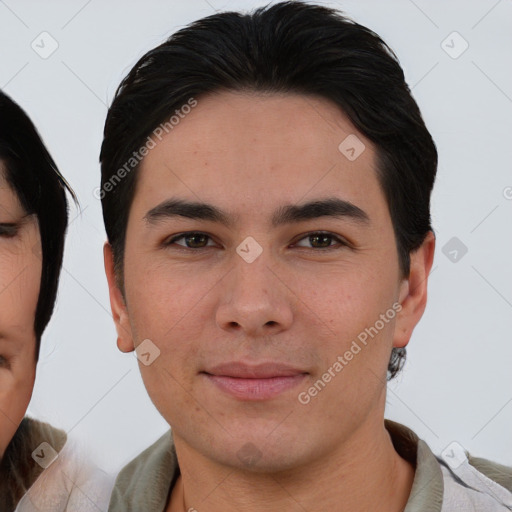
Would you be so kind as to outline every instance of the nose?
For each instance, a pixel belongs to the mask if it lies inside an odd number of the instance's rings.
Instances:
[[[223,281],[222,292],[216,314],[217,325],[222,329],[229,331],[242,333],[247,336],[254,337],[259,337],[277,333],[290,328],[293,320],[293,303],[297,301],[295,296],[284,280],[282,275],[272,258],[270,250],[263,250],[259,257],[250,263],[236,255],[232,271],[228,273]]]

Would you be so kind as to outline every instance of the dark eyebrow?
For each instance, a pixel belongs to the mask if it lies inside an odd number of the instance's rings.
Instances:
[[[368,214],[351,202],[337,198],[328,198],[320,200],[316,200],[300,205],[285,205],[278,208],[272,216],[271,224],[274,228],[284,224],[289,224],[323,217],[346,218],[369,225],[370,221]],[[147,212],[144,218],[150,223],[155,223],[162,219],[178,216],[196,220],[203,220],[220,223],[229,228],[233,226],[235,219],[225,212],[214,206],[206,203],[185,201],[181,199],[170,199],[161,203]]]

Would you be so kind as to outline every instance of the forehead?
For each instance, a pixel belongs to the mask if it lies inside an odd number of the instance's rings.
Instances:
[[[355,128],[339,106],[326,99],[306,95],[248,92],[217,92],[198,98],[196,107],[187,114],[180,117],[173,116],[175,124],[163,139],[164,144],[159,143],[160,149],[164,146],[179,146],[180,154],[223,154],[231,159],[237,154],[241,156],[257,154],[259,162],[264,161],[265,153],[261,151],[264,147],[273,161],[279,156],[290,160],[292,156],[313,156],[317,159],[320,148],[326,157],[336,160],[340,157],[339,144],[347,135],[356,135],[360,139],[366,139]],[[147,161],[152,161],[151,152]],[[179,142],[172,142],[179,138]]]
[[[256,212],[268,203],[296,202],[328,194],[342,196],[353,202],[384,201],[375,170],[375,151],[371,142],[359,133],[339,107],[326,99],[296,94],[276,94],[221,92],[198,98],[196,107],[187,114],[150,150],[141,163],[134,203],[150,198],[153,203],[167,199],[170,195],[205,200],[225,206],[224,210],[233,210],[239,207]],[[347,144],[353,151],[348,156],[345,152]]]

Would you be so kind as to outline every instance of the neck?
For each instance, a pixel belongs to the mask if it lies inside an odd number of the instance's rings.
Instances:
[[[265,512],[269,510],[280,510],[284,512],[311,510],[336,510],[340,512],[350,512],[370,510],[403,511],[408,499],[414,477],[414,470],[411,464],[402,459],[394,449],[389,435],[382,420],[375,425],[365,424],[327,458],[311,461],[303,466],[286,472],[267,474],[256,473],[219,465],[197,453],[179,438],[175,441],[181,474],[172,492],[167,512],[201,511],[216,512]]]

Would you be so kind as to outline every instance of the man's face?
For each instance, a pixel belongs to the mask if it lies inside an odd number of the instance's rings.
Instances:
[[[0,161],[0,459],[24,416],[32,394],[36,370],[34,321],[40,286],[42,266],[40,255],[41,244],[37,219],[34,215],[27,215],[14,192],[4,179]]]
[[[144,341],[140,366],[144,383],[154,404],[173,429],[175,442],[218,462],[263,471],[285,469],[321,457],[339,447],[361,426],[383,422],[387,365],[392,347],[406,344],[415,320],[408,319],[398,303],[407,295],[408,281],[401,279],[394,233],[386,201],[377,179],[374,148],[337,107],[325,100],[297,95],[254,95],[225,92],[198,99],[198,106],[152,149],[142,162],[127,227],[124,263],[126,309],[114,284],[108,245],[105,253],[120,349],[129,351]],[[329,199],[344,201],[339,216],[321,215],[322,209],[297,221],[289,216],[274,224],[272,219],[284,208]],[[226,213],[232,224],[174,215],[168,200],[207,203]],[[197,235],[177,238],[188,231]]]

